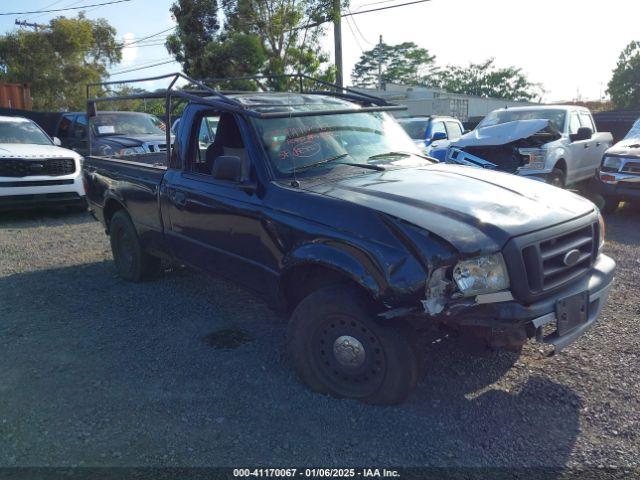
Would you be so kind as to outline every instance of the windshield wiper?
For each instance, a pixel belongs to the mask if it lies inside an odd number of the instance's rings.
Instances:
[[[306,165],[296,169],[296,171],[299,171],[335,161],[345,157],[350,154],[345,153],[328,158],[321,161]],[[380,165],[375,165],[362,163],[350,162],[339,162],[338,165],[344,165],[379,171],[384,171],[387,169]]]
[[[300,171],[315,167],[321,165],[329,163],[340,159],[345,157],[349,155],[348,153],[343,153],[345,154],[341,154],[330,157],[317,162],[312,163],[296,168],[295,171]]]
[[[392,152],[387,152],[370,156],[370,157],[367,158],[370,160],[387,157],[392,156],[410,156],[414,154],[412,154],[407,152],[397,151],[390,151]]]

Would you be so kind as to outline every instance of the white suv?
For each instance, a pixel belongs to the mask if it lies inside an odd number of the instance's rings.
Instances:
[[[0,116],[0,210],[8,210],[49,205],[77,206],[81,208],[85,206],[85,191],[83,186],[81,173],[83,158],[77,152],[59,147],[59,140],[48,136],[36,123],[25,118]]]

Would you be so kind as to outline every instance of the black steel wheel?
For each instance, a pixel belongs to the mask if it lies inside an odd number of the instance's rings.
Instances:
[[[151,256],[142,249],[136,230],[129,216],[123,209],[115,213],[111,219],[109,231],[111,247],[114,260],[119,276],[126,280],[137,282],[151,279],[156,277],[160,273],[161,267],[161,262],[159,258]]]
[[[383,324],[376,321],[367,306],[366,300],[359,291],[343,287],[325,287],[305,298],[293,312],[288,333],[288,347],[299,376],[311,389],[338,397],[359,399],[368,403],[392,404],[402,402],[416,385],[418,372],[418,362],[406,334],[406,326],[400,322]]]

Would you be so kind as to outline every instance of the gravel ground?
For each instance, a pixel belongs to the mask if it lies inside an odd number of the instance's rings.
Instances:
[[[640,365],[639,348],[640,212],[627,207],[608,218],[608,253],[618,261],[617,283],[599,324],[560,356],[546,358],[535,344],[528,344],[520,356],[502,352],[474,355],[457,342],[448,340],[434,344],[425,376],[406,404],[394,407],[378,407],[312,394],[297,381],[284,353],[285,320],[247,292],[224,281],[181,270],[167,271],[157,282],[128,284],[116,276],[107,239],[98,223],[87,215],[43,212],[0,217],[0,466],[293,466],[570,466],[640,467]]]

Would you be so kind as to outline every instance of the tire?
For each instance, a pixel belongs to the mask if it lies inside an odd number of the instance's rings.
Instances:
[[[159,275],[161,268],[161,260],[146,253],[142,248],[135,228],[128,214],[123,210],[119,210],[112,217],[109,230],[111,246],[114,260],[119,276],[127,281],[139,282],[152,279]]]
[[[415,387],[417,381],[419,365],[404,324],[400,322],[385,324],[376,322],[366,299],[358,290],[341,285],[322,288],[303,299],[292,314],[287,333],[287,347],[299,377],[311,390],[341,398],[351,398],[374,404],[396,404],[404,401]]]
[[[554,168],[551,173],[547,175],[546,182],[551,185],[555,186],[559,188],[565,188],[566,182],[566,175],[563,170],[558,168]]]
[[[600,209],[603,213],[607,214],[611,214],[613,213],[618,209],[620,202],[618,199],[610,197],[603,197],[604,201],[604,203]]]

